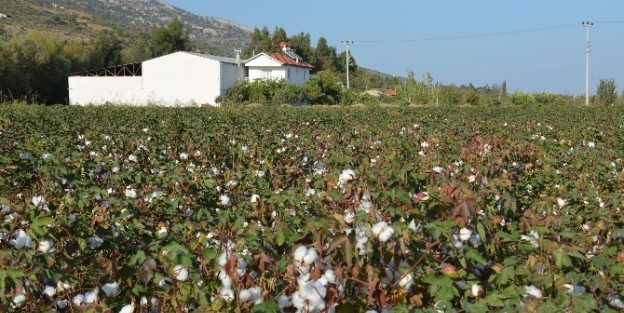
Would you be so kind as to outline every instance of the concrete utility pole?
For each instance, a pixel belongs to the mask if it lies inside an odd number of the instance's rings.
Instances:
[[[591,46],[589,36],[589,29],[593,26],[593,22],[587,22],[585,21],[581,23],[586,29],[586,63],[585,84],[585,103],[588,107],[589,103],[589,58],[590,50]]]
[[[347,89],[350,89],[350,85],[349,72],[350,62],[349,47],[352,43],[353,45],[353,41],[342,41],[342,43],[346,45],[346,81]]]

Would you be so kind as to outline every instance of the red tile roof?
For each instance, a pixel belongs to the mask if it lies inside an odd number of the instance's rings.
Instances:
[[[268,56],[276,60],[285,65],[295,66],[300,67],[309,68],[313,68],[313,66],[306,62],[302,60],[297,61],[284,54],[280,53],[264,53]]]

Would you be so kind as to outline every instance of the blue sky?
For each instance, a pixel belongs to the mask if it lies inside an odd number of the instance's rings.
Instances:
[[[471,0],[421,1],[391,0],[385,1],[359,0],[318,0],[309,2],[274,0],[261,1],[241,0],[217,1],[193,0],[165,0],[173,5],[196,14],[222,18],[251,27],[267,27],[272,31],[277,26],[283,27],[290,36],[300,32],[310,33],[314,46],[319,37],[324,37],[341,52],[345,49],[342,40],[354,40],[351,51],[359,65],[397,76],[406,76],[407,70],[413,70],[418,78],[429,71],[435,80],[444,83],[484,85],[507,81],[509,91],[519,90],[531,92],[549,91],[559,93],[583,95],[585,86],[585,29],[580,23],[587,20],[596,23],[590,30],[592,45],[590,57],[590,93],[594,93],[600,78],[615,78],[620,93],[624,87],[624,0],[551,0],[499,1]]]

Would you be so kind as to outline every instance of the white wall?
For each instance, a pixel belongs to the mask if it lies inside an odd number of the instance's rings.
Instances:
[[[309,80],[310,76],[309,74],[310,70],[307,68],[298,67],[292,66],[286,66],[285,73],[286,71],[288,78],[287,76],[286,82],[293,84],[298,84],[296,85],[302,84]],[[290,73],[288,74],[289,69]]]
[[[141,76],[110,77],[82,76],[71,76],[68,78],[69,92],[69,105],[98,105],[108,103],[119,104],[142,105],[145,101]]]
[[[241,62],[240,66],[233,64],[225,63],[221,63],[221,78],[220,95],[225,96],[227,89],[235,84],[238,80],[242,80],[245,76],[245,67]]]
[[[286,72],[284,68],[279,66],[274,66],[272,67],[248,67],[248,73],[249,81],[252,82],[259,79],[275,79],[273,80],[285,79],[286,75]],[[271,71],[269,72],[267,77],[267,71]]]
[[[208,104],[215,105],[214,99],[221,94],[221,62],[182,52],[178,52],[146,61],[142,64],[143,85],[146,92],[146,99],[149,103],[171,106],[183,106]]]

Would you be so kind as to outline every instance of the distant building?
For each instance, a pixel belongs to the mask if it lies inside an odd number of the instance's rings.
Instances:
[[[304,61],[283,43],[283,53],[261,53],[241,62],[240,57],[232,58],[188,52],[177,52],[141,62],[71,74],[68,78],[70,105],[91,105],[114,104],[180,106],[218,105],[215,100],[219,96],[224,97],[227,90],[238,81],[243,80],[250,82],[260,79],[284,79],[287,83],[300,84],[309,80],[312,66]]]
[[[373,89],[367,90],[366,93],[373,96],[379,96],[383,95],[393,97],[395,97],[397,94],[396,90],[392,89],[375,88]]]
[[[302,84],[310,79],[310,72],[313,66],[306,62],[291,49],[286,42],[281,42],[282,53],[261,53],[254,56],[244,62],[248,70],[248,80],[253,81],[263,79],[284,79],[287,83],[298,84]]]

